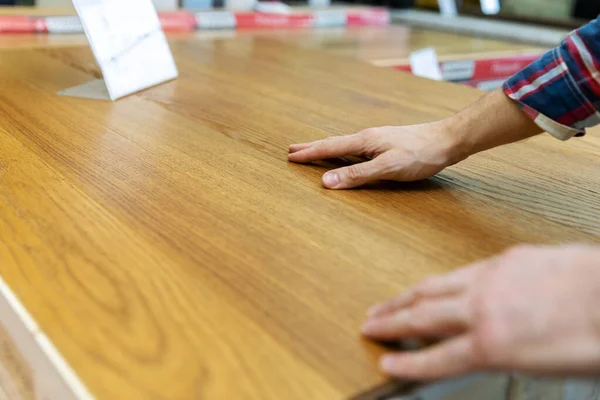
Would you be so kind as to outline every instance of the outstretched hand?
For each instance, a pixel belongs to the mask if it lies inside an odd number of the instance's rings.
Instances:
[[[425,179],[435,175],[446,167],[461,160],[461,154],[457,153],[451,141],[451,135],[446,134],[445,125],[439,122],[409,126],[372,128],[353,135],[334,137],[309,143],[294,144],[289,147],[289,160],[298,163],[308,163],[320,160],[349,156],[366,157],[367,161],[327,172],[323,177],[324,186],[331,189],[345,189],[354,188],[373,181],[386,180],[403,181],[407,182]]]
[[[309,143],[294,144],[289,147],[289,160],[298,163],[309,163],[314,161],[349,156],[366,157],[368,161],[328,172],[323,177],[324,186],[331,189],[347,189],[357,187],[377,180],[415,181],[429,178],[447,167],[463,160],[473,154],[499,146],[528,138],[541,133],[541,129],[511,100],[500,89],[484,96],[475,103],[452,117],[426,124],[406,126],[391,126],[368,129],[354,135],[334,137]]]

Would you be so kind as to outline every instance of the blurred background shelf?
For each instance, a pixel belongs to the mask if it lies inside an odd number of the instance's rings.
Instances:
[[[594,18],[600,13],[600,2],[595,0],[499,0],[500,12],[494,15],[484,15],[481,11],[481,5],[479,0],[456,0],[457,8],[460,15],[482,18],[489,20],[511,21],[520,23],[567,29],[573,29]],[[246,4],[252,4],[253,0],[153,0],[159,10],[174,10],[179,8],[200,9],[220,8],[226,6],[242,7]],[[437,0],[346,0],[344,4],[379,6],[395,9],[413,9],[435,11],[439,10]],[[0,0],[0,5],[17,5],[36,6],[44,8],[72,8],[71,0]],[[326,5],[331,4],[331,0],[306,0],[301,2],[295,1],[286,2],[291,5],[307,4],[314,5]]]

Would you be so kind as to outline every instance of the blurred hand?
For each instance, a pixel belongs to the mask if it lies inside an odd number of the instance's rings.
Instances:
[[[323,186],[332,189],[344,189],[353,188],[371,182],[381,180],[414,181],[429,178],[453,163],[460,161],[461,157],[456,151],[451,139],[452,136],[447,134],[445,126],[442,122],[400,127],[385,127],[368,129],[354,135],[334,137],[310,143],[294,144],[290,146],[289,160],[298,163],[307,163],[319,160],[348,156],[368,157],[369,161],[330,171],[323,176]]]
[[[493,258],[442,276],[429,278],[406,293],[386,303],[371,309],[362,332],[370,338],[387,341],[419,337],[444,338],[441,342],[418,351],[394,353],[383,356],[381,365],[384,372],[397,377],[423,380],[443,378],[479,370],[517,371],[553,375],[600,375],[600,248],[581,246],[558,247],[517,247]]]

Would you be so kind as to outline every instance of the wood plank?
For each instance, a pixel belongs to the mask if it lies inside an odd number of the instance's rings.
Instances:
[[[543,52],[545,48],[523,44],[446,32],[433,31],[399,24],[384,27],[379,26],[324,29],[316,32],[302,31],[291,31],[273,32],[272,35],[282,38],[286,43],[294,42],[303,47],[323,49],[333,54],[381,63],[385,60],[407,60],[411,52],[427,47],[434,47],[441,60],[457,55],[461,56],[476,57],[480,54],[484,56],[509,53],[513,55],[527,53]]]
[[[481,96],[479,91],[447,83],[429,81],[313,50],[287,45],[279,39],[242,37],[209,41],[178,41],[172,45],[182,78],[113,103],[61,97],[55,91],[90,80],[97,73],[88,49],[3,52],[0,62],[0,220],[0,272],[84,383],[97,398],[180,398],[317,399],[346,398],[386,381],[377,370],[376,357],[383,349],[358,337],[358,329],[367,307],[417,282],[428,274],[445,272],[519,242],[599,241],[600,179],[593,171],[600,158],[600,141],[594,136],[561,144],[545,136],[480,155],[426,182],[410,184],[379,184],[360,190],[337,192],[322,189],[319,177],[330,164],[299,166],[286,162],[287,144],[355,131],[374,125],[419,123],[449,115]]]
[[[47,7],[13,6],[0,6],[0,15],[25,15],[34,16],[67,15],[75,15],[75,10],[71,7],[51,7],[53,8]]]

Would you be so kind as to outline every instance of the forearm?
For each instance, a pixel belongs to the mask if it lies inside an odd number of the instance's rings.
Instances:
[[[519,107],[515,102],[507,97],[502,90],[497,90],[484,96],[475,103],[457,114],[439,122],[442,129],[448,137],[451,143],[450,148],[452,164],[458,162],[476,153],[499,146],[519,141],[536,135],[543,132]]]
[[[541,58],[507,80],[502,89],[485,96],[475,104],[455,116],[441,122],[442,127],[452,141],[450,146],[451,160],[456,163],[472,154],[498,146],[524,139],[545,131],[559,139],[564,140],[584,134],[585,128],[600,124],[600,20],[594,20],[571,34],[560,46],[544,54]]]

